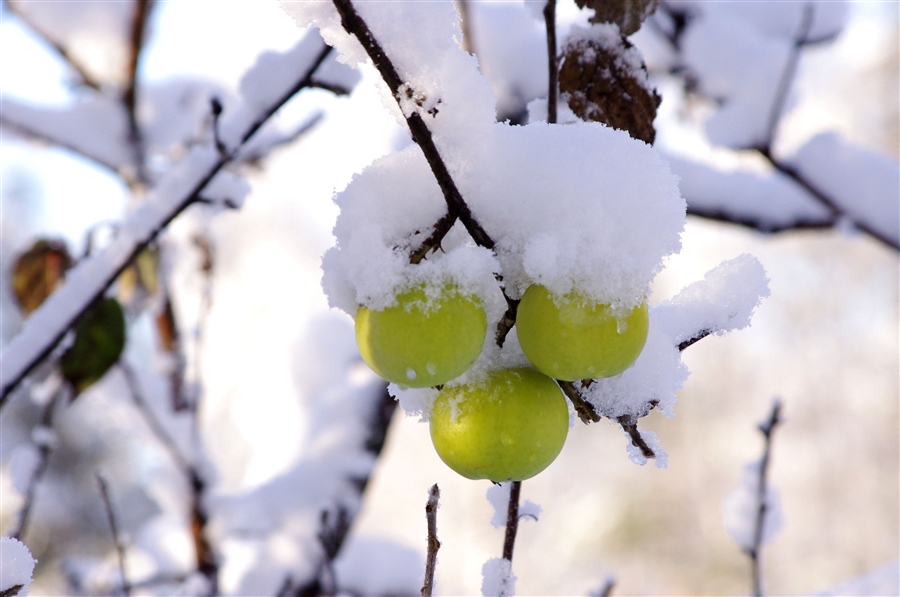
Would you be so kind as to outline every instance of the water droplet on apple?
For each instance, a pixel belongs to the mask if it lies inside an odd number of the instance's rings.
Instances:
[[[431,375],[435,375],[437,372],[437,368],[435,364],[431,362],[427,363],[426,368],[427,372]]]
[[[507,432],[502,432],[500,437],[501,441],[504,445],[511,445],[512,443],[512,439]]]
[[[628,328],[628,322],[626,318],[616,318],[616,328],[618,334],[623,334],[627,332]]]
[[[415,370],[410,367],[408,367],[406,371],[406,375],[409,380],[415,380],[417,377]]]

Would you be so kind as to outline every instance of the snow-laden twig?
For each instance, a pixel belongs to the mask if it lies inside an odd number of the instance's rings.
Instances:
[[[124,221],[117,238],[106,247],[68,272],[65,284],[45,301],[43,305],[29,317],[20,333],[5,347],[0,359],[0,409],[4,405],[11,391],[47,356],[93,302],[99,298],[141,251],[165,229],[172,220],[200,198],[203,191],[223,168],[240,157],[241,149],[281,106],[297,93],[313,84],[315,71],[325,62],[332,49],[316,38],[317,50],[309,53],[307,62],[295,79],[289,80],[266,102],[248,102],[235,113],[236,124],[232,137],[238,140],[224,155],[209,147],[195,147],[149,196],[147,201]],[[249,119],[241,110],[253,109],[253,117]]]
[[[137,0],[134,5],[134,11],[131,26],[129,50],[127,84],[121,95],[121,100],[125,107],[128,115],[129,131],[129,141],[134,155],[133,162],[137,169],[137,181],[142,183],[146,182],[144,139],[138,121],[137,91],[138,87],[138,72],[140,64],[140,59],[145,43],[145,31],[154,3],[150,0]]]
[[[127,597],[131,594],[131,586],[128,580],[126,569],[126,551],[120,535],[118,522],[110,498],[108,485],[102,474],[97,474],[96,479],[107,518],[115,549],[117,556],[117,563],[121,579],[121,591]]]
[[[20,541],[24,535],[32,512],[35,499],[37,486],[43,477],[49,465],[50,457],[54,448],[54,441],[43,441],[37,442],[38,458],[37,464],[28,479],[25,491],[25,499],[19,515],[16,527],[6,534]],[[52,429],[54,413],[58,405],[70,391],[68,384],[62,384],[45,406],[38,426],[44,430]],[[36,433],[32,432],[33,440]]]
[[[478,245],[492,250],[495,242],[475,219],[452,177],[433,139],[432,133],[418,111],[412,111],[404,116],[413,138],[421,149],[441,189],[447,204],[449,217],[461,221],[472,238]],[[406,100],[415,95],[404,83],[392,62],[366,23],[356,11],[350,0],[332,0],[340,15],[344,29],[359,40],[390,90],[402,111]]]
[[[781,421],[780,414],[782,404],[777,398],[773,403],[771,412],[767,420],[757,426],[764,437],[765,443],[763,456],[759,466],[759,480],[757,490],[757,509],[755,521],[752,545],[746,550],[751,561],[753,593],[756,597],[762,597],[763,593],[760,562],[761,549],[764,538],[765,523],[768,507],[768,486],[767,481],[769,464],[771,455],[772,437],[775,428]]]
[[[439,485],[435,484],[430,488],[428,499],[425,507],[427,524],[427,549],[425,575],[421,593],[422,597],[431,597],[434,587],[434,576],[437,558],[437,553],[441,546],[441,544],[437,537],[437,525],[436,521],[440,495]]]

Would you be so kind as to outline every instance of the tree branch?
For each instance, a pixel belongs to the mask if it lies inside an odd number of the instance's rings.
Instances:
[[[134,156],[133,162],[137,170],[137,181],[146,182],[146,175],[144,161],[144,143],[138,122],[137,97],[137,87],[140,58],[144,45],[144,34],[152,6],[152,0],[137,0],[134,7],[134,12],[131,25],[127,80],[126,86],[122,94],[122,100],[128,116],[130,142]]]
[[[617,418],[617,420],[623,429],[630,436],[633,446],[637,447],[645,458],[651,459],[656,457],[655,453],[646,442],[641,435],[636,423],[635,417],[628,415],[624,415]]]
[[[129,217],[121,228],[129,233],[122,234],[101,252],[84,261],[68,273],[66,283],[30,316],[21,332],[8,344],[0,357],[0,409],[4,404],[11,391],[48,355],[92,303],[102,295],[139,253],[165,229],[171,221],[197,200],[206,186],[219,171],[239,157],[240,149],[269,118],[294,95],[311,84],[313,74],[332,50],[323,43],[321,50],[298,77],[296,81],[284,94],[262,109],[255,120],[241,132],[239,146],[222,155],[198,147],[185,158],[160,191],[157,200],[146,203]]]
[[[757,426],[764,437],[765,444],[763,457],[759,467],[759,478],[757,492],[757,501],[758,507],[754,527],[753,544],[747,551],[751,561],[751,568],[754,596],[759,597],[763,596],[760,562],[760,554],[764,537],[765,519],[768,510],[767,497],[767,478],[771,455],[772,436],[775,428],[780,422],[781,403],[777,398],[773,403],[771,412],[767,420]]]
[[[117,521],[111,502],[107,483],[101,474],[97,474],[96,479],[100,492],[113,540],[117,556],[117,561],[121,578],[123,594],[127,597],[131,594],[131,586],[127,578],[125,562],[126,552],[124,545],[122,543]]]
[[[57,42],[45,31],[41,29],[27,18],[27,16],[21,12],[15,3],[7,1],[5,4],[7,9],[12,13],[18,16],[22,22],[47,43],[65,62],[70,68],[76,72],[81,79],[81,83],[98,91],[102,90],[102,82],[94,78],[69,52],[67,48]]]
[[[434,587],[433,583],[436,564],[437,554],[441,544],[437,537],[437,530],[436,517],[440,495],[440,491],[438,485],[434,483],[429,492],[429,496],[426,504],[427,534],[427,551],[424,583],[421,592],[422,597],[431,597],[433,592]]]

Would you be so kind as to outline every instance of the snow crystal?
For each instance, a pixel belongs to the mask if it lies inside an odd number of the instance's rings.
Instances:
[[[666,469],[668,464],[668,455],[662,448],[657,435],[651,431],[640,431],[641,436],[645,441],[648,447],[652,449],[655,454],[654,462],[657,468]],[[628,439],[626,447],[629,455],[629,459],[636,464],[643,466],[648,462],[648,458],[644,456],[640,448],[634,445],[627,431],[625,434]]]
[[[810,140],[791,159],[792,164],[816,189],[827,189],[827,195],[854,220],[871,228],[896,244],[900,244],[900,202],[897,197],[900,186],[900,164],[895,158],[849,143],[835,133],[823,133]]]
[[[657,306],[652,312],[660,326],[676,346],[704,330],[719,334],[748,326],[753,312],[763,297],[769,296],[768,279],[760,262],[753,256],[745,254],[734,259],[724,262],[706,274],[703,280],[692,283],[671,299]]]
[[[500,597],[511,596],[515,594],[515,584],[517,577],[512,574],[512,569],[511,562],[503,558],[493,558],[486,561],[482,568],[482,576],[483,578],[481,590],[484,597]]]
[[[28,595],[28,590],[32,580],[32,575],[36,562],[28,549],[22,542],[10,537],[0,537],[0,593],[7,591],[18,585],[22,585],[22,589],[13,594],[24,596]]]
[[[726,528],[738,544],[745,549],[753,548],[756,525],[756,521],[759,509],[759,480],[761,461],[755,461],[745,466],[743,473],[742,482],[738,489],[728,496],[723,504],[723,511]],[[767,485],[765,494],[766,511],[763,523],[762,543],[769,542],[783,526],[783,517],[777,492],[773,487]]]

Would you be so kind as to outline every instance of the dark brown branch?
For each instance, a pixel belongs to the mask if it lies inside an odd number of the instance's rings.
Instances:
[[[714,330],[704,329],[697,332],[690,338],[679,343],[678,348],[679,351],[682,351],[699,341],[713,333]]]
[[[45,335],[40,343],[40,348],[21,370],[16,372],[9,380],[5,379],[0,392],[0,409],[4,405],[11,391],[41,362],[45,359],[91,304],[104,294],[106,290],[148,245],[180,214],[199,199],[204,189],[220,170],[239,156],[240,149],[271,116],[294,95],[309,86],[316,69],[321,65],[332,50],[329,46],[323,44],[323,48],[292,88],[261,113],[241,137],[240,146],[231,150],[228,154],[223,156],[208,170],[154,229],[149,231],[146,237],[135,243],[127,257],[116,267],[101,279],[92,295],[76,313],[59,329]]]
[[[424,583],[421,592],[422,597],[431,597],[434,587],[433,583],[436,564],[437,554],[441,544],[437,537],[437,529],[436,518],[440,494],[439,486],[435,483],[430,489],[428,498],[425,509],[427,524],[427,551]]]
[[[783,232],[802,230],[819,230],[833,228],[839,219],[832,214],[819,218],[798,217],[791,222],[782,224],[774,224],[760,217],[732,214],[722,209],[710,209],[702,208],[690,204],[690,198],[688,197],[687,215],[733,224],[752,229],[765,234],[775,234]]]
[[[413,139],[420,147],[442,191],[450,216],[460,220],[476,244],[492,250],[495,243],[474,217],[459,191],[435,144],[430,130],[419,112],[413,111],[405,117]],[[414,96],[414,92],[405,85],[393,64],[365,22],[356,11],[350,0],[332,0],[340,15],[344,29],[358,39],[391,91],[403,113],[405,101]]]
[[[0,597],[14,597],[18,595],[20,591],[24,588],[24,584],[18,584],[12,586],[7,589],[0,591]]]
[[[556,380],[557,383],[572,403],[579,418],[584,423],[599,422],[602,418],[597,412],[593,405],[584,398],[574,382]]]
[[[520,300],[516,299],[511,299],[504,291],[504,297],[507,303],[507,309],[498,324],[496,334],[496,342],[498,346],[502,347],[508,334],[516,322],[517,311]]]
[[[508,561],[512,562],[514,547],[518,528],[519,518],[519,504],[522,481],[512,481],[510,489],[506,528],[503,547],[503,553],[502,557]]]
[[[547,45],[548,71],[548,102],[547,106],[548,118],[548,123],[553,124],[557,122],[558,98],[558,87],[559,65],[557,57],[556,26],[556,0],[547,0],[543,12],[545,22]]]
[[[457,217],[453,214],[448,212],[433,226],[432,234],[414,251],[410,254],[410,264],[418,264],[431,252],[439,249],[443,239],[457,221]]]
[[[121,578],[121,583],[122,593],[127,597],[131,594],[131,586],[127,577],[125,560],[126,556],[126,551],[121,539],[118,524],[109,494],[108,485],[102,475],[97,474],[96,478],[109,525],[117,556],[117,561]]]
[[[751,565],[753,588],[753,594],[757,597],[763,596],[760,562],[761,549],[764,537],[765,520],[768,510],[767,490],[768,486],[767,479],[771,456],[772,438],[775,427],[781,422],[781,403],[777,398],[773,403],[771,412],[767,420],[757,426],[764,437],[765,444],[763,456],[759,468],[759,478],[757,490],[757,501],[758,507],[755,522],[752,546],[746,550],[751,561]]]
[[[655,453],[646,442],[641,435],[636,423],[636,419],[628,415],[624,415],[617,418],[618,422],[630,437],[633,445],[639,449],[645,458],[651,459],[656,457]]]
[[[137,171],[137,179],[143,183],[146,179],[144,164],[144,143],[138,121],[137,96],[138,72],[141,54],[144,47],[144,36],[152,5],[151,0],[137,0],[134,6],[134,11],[131,24],[129,52],[128,60],[126,86],[122,94],[122,100],[128,116],[129,132],[129,139],[133,154],[133,162]]]

